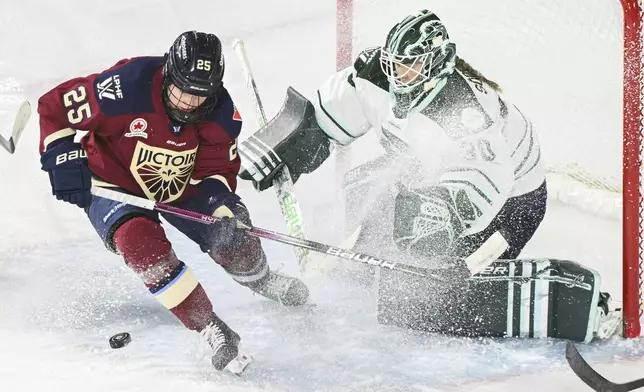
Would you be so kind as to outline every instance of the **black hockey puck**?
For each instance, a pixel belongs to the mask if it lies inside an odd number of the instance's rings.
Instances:
[[[129,333],[127,332],[124,332],[113,335],[109,340],[110,347],[114,349],[121,348],[127,345],[131,342],[131,337]]]

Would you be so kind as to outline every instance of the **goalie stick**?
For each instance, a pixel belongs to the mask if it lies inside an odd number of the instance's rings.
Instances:
[[[298,200],[295,194],[294,185],[288,168],[285,164],[279,174],[276,174],[273,181],[273,185],[281,212],[285,220],[289,233],[293,236],[299,238],[304,238],[305,236],[303,216],[301,210]],[[266,125],[267,121],[265,113],[250,66],[242,39],[233,41],[233,47],[241,63],[249,94],[256,111],[256,116],[261,129]],[[265,151],[264,155],[269,156],[269,154],[278,159],[280,158],[267,146],[261,140],[251,135],[245,142],[254,146],[256,150]],[[300,272],[303,273],[307,270],[307,263],[308,249],[295,247],[294,251]],[[251,161],[257,155],[245,150],[241,144],[240,145],[240,154]],[[259,160],[264,157],[258,157]]]
[[[4,148],[10,153],[13,154],[15,151],[16,146],[26,126],[31,114],[31,106],[28,101],[24,101],[21,105],[18,111],[15,119],[13,125],[12,134],[8,140],[0,135],[0,144]]]
[[[427,275],[417,271],[399,266],[398,263],[386,260],[365,254],[334,247],[313,241],[267,230],[252,226],[247,226],[237,220],[238,227],[244,230],[250,235],[261,238],[267,239],[302,248],[309,250],[332,255],[352,261],[389,269],[424,277]],[[178,216],[182,218],[206,224],[213,224],[219,219],[212,216],[178,208],[167,204],[153,201],[136,196],[100,187],[92,186],[91,193],[96,196],[125,203],[145,209],[166,213]]]
[[[573,343],[569,341],[566,346],[566,359],[574,373],[585,383],[595,391],[606,392],[624,392],[633,390],[644,387],[644,378],[621,384],[614,383],[608,380],[595,371],[583,358]]]

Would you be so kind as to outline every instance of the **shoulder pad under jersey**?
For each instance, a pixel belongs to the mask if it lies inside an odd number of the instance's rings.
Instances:
[[[483,99],[494,100],[498,109],[498,95],[494,92],[477,93],[475,89],[476,85],[467,79],[459,72],[455,71],[447,79],[447,83],[429,105],[420,112],[433,120],[443,127],[449,136],[454,139],[458,139],[484,131],[493,124],[493,120],[482,103]]]
[[[381,47],[372,47],[364,50],[360,53],[354,63],[354,68],[356,71],[356,77],[368,81],[384,90],[389,91],[389,83],[385,74],[381,68],[380,61]],[[350,84],[355,87],[355,85],[352,79],[353,75],[349,79]]]
[[[222,86],[218,92],[218,99],[217,103],[210,113],[203,120],[217,123],[227,132],[231,139],[236,139],[240,134],[242,126],[242,120],[232,100],[232,98],[226,88]]]
[[[127,114],[148,113],[154,111],[152,100],[152,80],[155,74],[163,66],[163,57],[141,57],[121,62],[115,66],[97,76],[94,88],[96,99],[100,106],[103,113],[108,116],[115,116]]]

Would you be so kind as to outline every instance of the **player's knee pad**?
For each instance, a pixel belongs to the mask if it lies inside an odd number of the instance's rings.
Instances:
[[[227,217],[233,218],[248,226],[252,226],[252,222],[247,208],[239,196],[231,192],[209,197],[208,205],[206,208],[207,214],[220,218]],[[244,245],[244,238],[248,236],[242,231],[236,229],[233,233],[225,233],[226,239],[222,245],[222,235],[221,230],[225,228],[218,224],[211,225],[202,225],[197,227],[202,233],[198,242],[202,251],[205,253],[215,252],[221,248],[235,248]]]
[[[225,271],[237,282],[243,284],[255,282],[263,278],[267,275],[269,270],[265,254],[262,248],[260,239],[246,235],[236,247],[232,247],[216,252],[209,253],[212,259],[224,268]]]
[[[136,206],[99,197],[94,197],[89,207],[86,212],[91,223],[109,251],[115,253],[119,253],[114,242],[114,234],[122,224],[136,217],[147,217],[152,220],[157,222],[159,221],[157,212],[144,209]]]
[[[171,245],[167,238],[163,229],[160,224],[146,217],[139,216],[128,220],[120,225],[113,235],[115,245],[118,251],[124,258],[127,264],[136,272],[147,269],[151,265],[156,264],[158,260],[166,257],[171,252]]]
[[[114,234],[115,243],[119,251],[123,256],[128,266],[142,279],[146,286],[159,302],[178,316],[190,329],[192,325],[199,326],[200,314],[209,314],[211,308],[208,300],[200,286],[198,280],[189,267],[177,258],[160,224],[145,217],[136,217],[122,224]],[[203,311],[193,310],[201,307],[205,307]]]
[[[217,224],[207,226],[208,230],[205,236],[202,251],[207,252],[215,262],[219,264],[237,281],[241,283],[254,281],[262,278],[266,275],[268,268],[260,240],[249,235],[243,230],[235,229],[234,222],[230,222],[229,227],[225,228]],[[214,211],[213,215],[218,216],[219,209],[224,209],[229,213],[222,216],[230,215],[248,226],[252,225],[249,212],[239,196],[233,193],[228,193],[210,199]],[[221,244],[222,237],[229,237]],[[233,232],[220,232],[225,229]]]

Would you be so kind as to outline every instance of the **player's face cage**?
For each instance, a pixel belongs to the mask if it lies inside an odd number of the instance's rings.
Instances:
[[[180,123],[189,124],[200,122],[212,111],[217,102],[217,95],[204,97],[186,93],[177,87],[172,85],[168,85],[164,87],[163,96],[167,114],[173,120]]]
[[[432,51],[416,55],[399,55],[389,52],[384,47],[381,52],[380,63],[381,67],[395,91],[405,92],[413,89],[418,86],[427,82],[430,80],[430,71],[432,67],[433,55]]]

